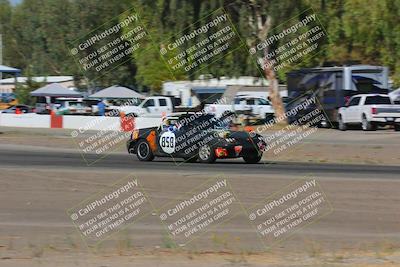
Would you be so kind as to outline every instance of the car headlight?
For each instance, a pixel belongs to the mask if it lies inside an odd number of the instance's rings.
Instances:
[[[132,140],[134,140],[138,139],[139,135],[139,130],[134,130],[132,134]]]

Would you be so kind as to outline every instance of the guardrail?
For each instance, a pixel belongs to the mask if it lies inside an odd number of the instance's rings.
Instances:
[[[74,129],[87,128],[90,124],[90,130],[104,130],[127,131],[133,130],[132,127],[126,125],[134,125],[134,129],[146,128],[160,125],[162,119],[157,117],[143,117],[131,118],[125,117],[122,113],[121,117],[110,117],[67,115],[41,115],[33,113],[23,114],[14,114],[0,113],[0,126],[35,128],[53,128]],[[96,122],[101,120],[101,124]]]

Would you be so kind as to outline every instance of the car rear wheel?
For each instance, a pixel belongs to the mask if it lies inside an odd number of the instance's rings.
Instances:
[[[400,131],[400,124],[395,124],[394,127],[395,131]]]
[[[255,155],[243,156],[243,158],[246,163],[253,164],[257,163],[261,160],[262,156],[262,152],[261,154]]]
[[[212,148],[208,145],[203,145],[205,146],[200,147],[198,153],[198,158],[201,163],[211,163],[215,162],[216,158],[216,157]]]
[[[268,123],[273,123],[274,121],[275,116],[274,113],[266,113],[265,116],[265,122]]]
[[[145,140],[140,140],[137,146],[137,158],[141,161],[152,161],[154,158],[154,154],[153,154],[147,141]]]
[[[338,120],[338,129],[342,131],[346,131],[347,129],[347,127],[346,122],[345,124],[341,115],[339,115]]]
[[[365,131],[375,131],[376,129],[376,124],[375,126],[372,122],[368,121],[365,114],[363,114],[362,119],[362,130]]]

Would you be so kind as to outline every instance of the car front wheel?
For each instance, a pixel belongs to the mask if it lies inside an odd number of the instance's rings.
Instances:
[[[153,154],[147,141],[145,140],[140,140],[137,146],[137,158],[141,161],[152,161],[154,158],[154,154]]]
[[[211,163],[215,162],[216,158],[216,157],[212,148],[208,145],[203,145],[205,146],[200,147],[198,153],[198,158],[199,162],[204,163]]]

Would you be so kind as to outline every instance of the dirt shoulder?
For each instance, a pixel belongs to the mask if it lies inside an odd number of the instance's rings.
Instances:
[[[56,266],[60,267],[75,266],[116,266],[120,267],[143,266],[185,267],[234,266],[251,266],[255,267],[268,266],[307,266],[312,267],[327,266],[334,267],[338,266],[349,267],[390,267],[399,266],[400,258],[400,253],[388,251],[374,252],[366,252],[338,251],[331,253],[310,251],[310,254],[302,254],[277,252],[258,254],[203,253],[186,253],[162,250],[150,253],[134,252],[127,252],[111,253],[100,255],[82,253],[70,251],[53,251],[49,248],[38,249],[32,248],[32,255],[22,258],[14,257],[10,254],[2,253],[2,257],[0,261],[1,266],[6,267],[34,267],[38,266],[45,267]]]

